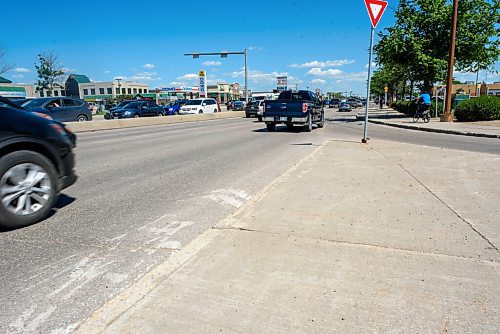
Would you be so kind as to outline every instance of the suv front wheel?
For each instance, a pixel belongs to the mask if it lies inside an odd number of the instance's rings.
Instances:
[[[36,152],[23,150],[7,154],[0,159],[0,226],[11,228],[17,228],[35,223],[45,218],[55,203],[57,196],[57,173],[52,163],[44,156]]]

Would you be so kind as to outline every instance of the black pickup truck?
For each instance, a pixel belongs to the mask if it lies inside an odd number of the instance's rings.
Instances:
[[[296,125],[303,126],[306,132],[312,131],[313,124],[316,124],[318,128],[324,127],[324,112],[323,105],[321,101],[314,92],[303,90],[294,91],[290,90],[288,91],[283,91],[279,96],[277,100],[265,100],[264,105],[263,120],[266,124],[267,130],[271,132],[274,131],[277,124],[284,124],[288,127],[292,127]]]

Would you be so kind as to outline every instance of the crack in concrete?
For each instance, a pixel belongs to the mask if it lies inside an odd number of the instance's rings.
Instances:
[[[473,225],[473,224],[468,221],[464,218],[454,209],[449,205],[420,180],[410,171],[401,164],[394,161],[390,158],[379,151],[373,148],[371,149],[395,165],[399,167],[403,170],[412,178],[431,194],[446,207],[479,236],[489,244],[491,248],[495,249],[496,251],[500,253],[498,247],[493,244],[488,238],[477,229]]]
[[[435,253],[406,248],[400,248],[360,242],[341,240],[331,239],[319,237],[302,236],[291,233],[287,233],[287,237],[294,237],[303,240],[310,240],[323,241],[332,243],[373,248],[377,249],[390,250],[412,253],[422,255],[443,257],[471,261],[478,261],[496,265],[500,264],[498,261],[478,258],[450,254],[440,253]],[[226,226],[228,227],[215,227],[214,229],[221,231],[226,231],[247,232],[264,234],[282,237],[286,235],[283,233],[273,232],[236,227]]]

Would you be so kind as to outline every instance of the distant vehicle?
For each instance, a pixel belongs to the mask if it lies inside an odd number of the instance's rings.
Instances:
[[[163,107],[165,116],[166,115],[178,115],[182,106],[187,102],[184,100],[176,100],[178,101],[173,101],[164,107]]]
[[[245,103],[242,101],[236,101],[233,103],[232,110],[236,111],[240,111],[245,110]]]
[[[352,111],[352,109],[351,105],[347,102],[341,102],[339,106],[339,111]]]
[[[40,98],[28,100],[21,104],[21,107],[30,111],[38,112],[46,114],[55,120],[61,122],[66,122],[79,121],[79,122],[92,120],[92,111],[88,109],[88,105],[83,100],[67,97],[59,97],[57,98]]]
[[[151,116],[161,116],[165,114],[163,108],[157,105],[153,101],[141,100],[137,100],[135,101],[131,101],[122,107],[118,109],[114,109],[110,114],[111,117],[120,119],[125,118],[135,118]]]
[[[340,104],[340,99],[336,98],[334,98],[330,100],[328,105],[330,109],[331,108],[338,108]]]
[[[306,132],[311,132],[314,124],[323,129],[324,123],[324,109],[321,101],[314,92],[304,90],[296,91],[289,90],[281,92],[277,100],[265,100],[264,105],[263,121],[266,123],[267,130],[271,132],[274,131],[277,124],[284,124],[288,127],[292,127],[295,125],[303,126]]]
[[[179,114],[195,114],[212,113],[216,113],[220,111],[220,108],[216,100],[211,98],[200,98],[198,99],[189,100],[180,108]]]
[[[347,102],[351,107],[352,108],[357,108],[358,106],[358,100],[355,98],[349,98],[348,97]]]
[[[258,101],[258,110],[257,115],[259,122],[262,122],[262,120],[265,104],[265,100],[260,100],[262,101]]]
[[[256,101],[249,102],[249,103],[245,108],[245,114],[247,118],[254,116],[258,117],[260,122],[262,120],[264,100],[254,100]],[[259,117],[259,111],[261,112]]]
[[[66,128],[64,124],[56,121],[44,113],[27,111],[4,99],[0,98],[0,208],[0,226],[8,228],[17,228],[41,221],[49,214],[57,199],[59,192],[75,183],[77,178],[74,172],[74,157],[72,149],[76,146],[76,136]]]
[[[226,104],[227,109],[228,111],[233,109],[233,106],[235,101],[233,99],[232,101],[228,101]]]

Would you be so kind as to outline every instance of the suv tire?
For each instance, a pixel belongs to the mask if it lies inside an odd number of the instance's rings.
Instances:
[[[46,217],[56,202],[58,179],[56,169],[49,159],[36,152],[24,150],[7,154],[0,159],[0,192],[1,196],[0,209],[0,225],[9,228],[17,228],[29,225],[38,222]],[[22,208],[22,212],[15,212]]]

